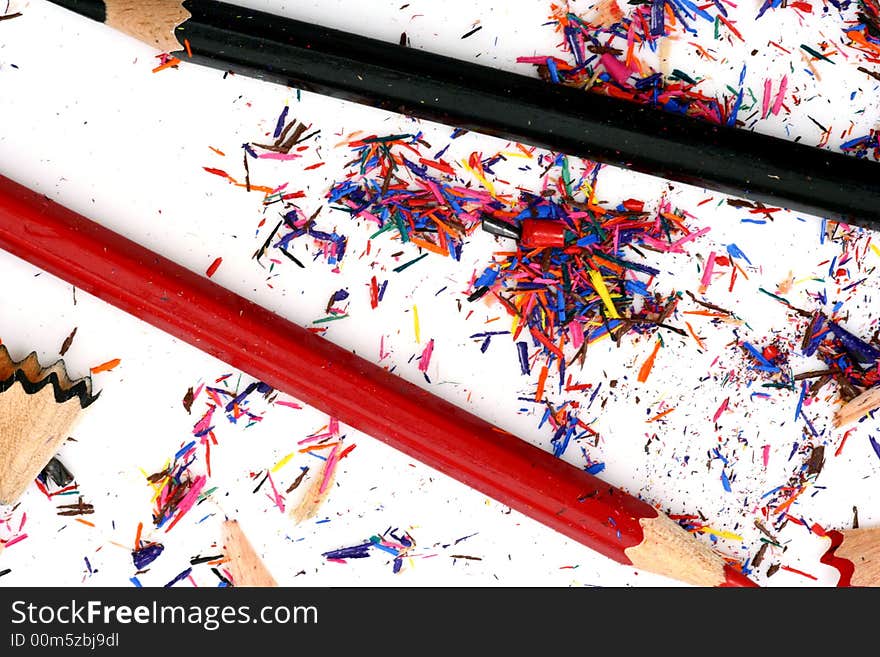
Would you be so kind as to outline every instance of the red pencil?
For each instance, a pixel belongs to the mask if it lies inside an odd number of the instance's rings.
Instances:
[[[0,176],[0,247],[290,395],[301,400],[616,561],[702,586],[755,586],[741,572],[652,506],[357,356],[177,264],[61,206],[43,196]]]

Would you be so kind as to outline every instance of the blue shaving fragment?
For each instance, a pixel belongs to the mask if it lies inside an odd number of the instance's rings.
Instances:
[[[132,552],[132,559],[134,567],[139,571],[145,568],[159,557],[164,550],[164,545],[156,543],[148,545]]]
[[[176,460],[181,458],[195,446],[195,441],[193,441],[183,447],[175,454],[174,459]]]
[[[369,541],[359,545],[343,548],[336,550],[323,553],[323,557],[330,559],[350,559],[365,558],[369,557],[369,550],[373,543]]]
[[[750,260],[744,253],[737,245],[732,243],[726,246],[728,254],[733,258],[737,258],[744,259],[750,266],[752,263]]]
[[[173,579],[164,586],[166,588],[171,588],[177,583],[187,578],[192,572],[192,568],[190,567],[185,570],[179,574]]]
[[[528,346],[526,342],[522,341],[516,342],[522,375],[530,375],[530,365],[528,361]]]
[[[276,127],[273,136],[275,139],[279,138],[281,134],[286,123],[287,118],[289,110],[289,106],[285,106],[277,120]]]
[[[874,451],[878,458],[880,458],[880,444],[875,440],[873,436],[869,436],[869,440],[872,447]]]
[[[802,406],[805,398],[807,387],[806,381],[803,381],[799,398],[796,406],[795,417],[796,421],[801,414]]]

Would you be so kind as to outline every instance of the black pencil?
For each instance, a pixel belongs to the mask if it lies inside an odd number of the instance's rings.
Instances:
[[[686,183],[768,204],[876,229],[880,227],[880,170],[872,162],[740,129],[726,127],[480,65],[211,0],[51,0],[56,4],[114,27],[185,60],[521,142]]]

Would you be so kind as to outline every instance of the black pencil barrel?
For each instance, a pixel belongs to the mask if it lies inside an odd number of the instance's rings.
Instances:
[[[51,0],[52,3],[91,19],[103,23],[106,19],[106,6],[104,0]]]
[[[745,130],[718,125],[605,96],[414,49],[211,0],[187,0],[182,4],[193,15],[174,30],[179,42],[188,46],[194,62],[233,72],[562,152],[798,211],[880,230],[880,188],[876,163]],[[189,53],[182,49],[177,56],[189,60]]]

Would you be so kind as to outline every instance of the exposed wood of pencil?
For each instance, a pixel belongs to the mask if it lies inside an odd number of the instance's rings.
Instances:
[[[630,566],[633,562],[625,549],[644,543],[646,549],[638,552],[641,564],[660,563],[644,557],[644,552],[662,551],[671,541],[657,541],[644,532],[640,521],[658,517],[657,511],[645,502],[454,405],[189,270],[0,175],[0,247],[290,395],[309,404],[616,561]],[[712,551],[678,527],[678,533],[694,542],[692,570],[703,571],[708,561],[694,556]],[[746,585],[749,581],[725,568],[721,585]],[[712,568],[706,577],[691,578],[692,584],[716,580],[719,575]]]
[[[114,28],[153,46],[162,51],[171,51],[180,49],[182,45],[174,35],[174,28],[192,16],[183,8],[179,0],[104,0],[106,14],[105,23]]]
[[[663,514],[655,518],[642,519],[641,523],[645,537],[643,543],[634,547],[627,548],[626,552],[634,566],[679,580],[703,586],[716,586],[725,579],[725,561],[714,552],[698,549],[699,545],[692,537],[681,531],[681,527]]]
[[[880,528],[866,528],[860,529],[844,530],[840,532],[843,536],[843,541],[836,551],[836,555],[852,562],[854,569],[851,581],[852,586],[880,586]]]
[[[9,504],[15,502],[56,453],[83,409],[93,401],[88,378],[74,381],[69,378],[61,360],[46,368],[41,367],[35,353],[30,354],[20,362],[14,362],[5,346],[0,346],[0,504]]]
[[[228,566],[233,578],[233,582],[236,587],[276,587],[277,583],[244,533],[237,520],[228,520],[223,523],[223,537],[224,553],[229,560]]]
[[[837,586],[846,587],[850,586],[871,587],[880,586],[880,527],[876,528],[861,528],[846,530],[830,530],[824,536],[829,542],[829,547],[820,559],[821,563],[828,565],[836,569],[841,574]]]
[[[0,394],[0,504],[10,504],[16,501],[54,455],[64,441],[81,410],[78,400],[74,398],[62,404],[56,403],[51,387],[46,387],[33,394],[27,394],[21,385],[17,384]]]
[[[871,388],[860,394],[840,407],[835,413],[834,422],[835,426],[839,428],[860,419],[871,412],[880,408],[880,388]]]
[[[534,78],[212,0],[185,0],[181,5],[193,16],[181,22],[179,15],[156,14],[157,0],[138,2],[144,41],[152,42],[156,30],[165,33],[173,29],[177,42],[173,54],[182,60],[292,86],[557,151],[820,216],[880,229],[880,185],[876,185],[878,166],[868,161],[743,129],[729,127]],[[51,0],[56,4],[103,22],[111,16],[101,0]]]

